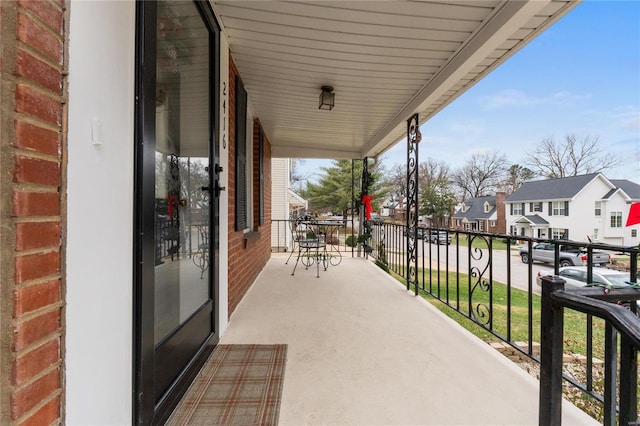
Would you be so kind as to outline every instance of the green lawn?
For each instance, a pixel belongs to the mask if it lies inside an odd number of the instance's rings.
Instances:
[[[531,326],[532,342],[540,342],[540,323],[541,301],[540,296],[533,294],[530,300],[527,292],[513,288],[509,290],[505,284],[494,281],[489,292],[477,288],[473,293],[471,311],[469,307],[469,295],[474,283],[469,284],[469,275],[442,272],[418,269],[419,285],[431,291],[435,296],[420,290],[419,294],[439,310],[476,336],[487,342],[499,342],[503,340],[490,332],[488,328],[512,342],[528,342],[529,330]],[[563,353],[568,354],[587,355],[587,315],[565,308],[564,313]],[[603,405],[574,387],[563,387],[563,395],[580,408],[599,422],[603,422]],[[604,361],[605,321],[598,318],[592,318],[592,348],[594,357]],[[492,299],[491,323],[484,326],[469,319],[478,305],[483,304],[489,306]],[[602,367],[594,366],[593,377],[594,391],[604,394],[604,376]],[[582,383],[586,383],[586,366],[578,367],[574,365],[568,373]],[[508,337],[507,322],[508,314],[511,322],[511,335]],[[399,281],[406,285],[405,278],[391,273]],[[528,311],[529,303],[533,314],[530,327]],[[509,293],[511,298],[510,310],[508,303]],[[640,395],[640,381],[637,388]],[[443,300],[454,307],[448,306]],[[480,322],[484,319],[479,317]]]
[[[426,277],[424,288],[431,289],[434,295],[439,295],[440,299],[447,300],[447,289],[449,304],[458,308],[460,312],[421,290],[420,295],[441,311],[478,337],[486,341],[501,341],[498,337],[489,332],[488,328],[507,339],[508,335],[508,317],[510,312],[511,330],[510,340],[514,342],[518,341],[527,342],[529,333],[528,305],[532,306],[532,316],[531,335],[534,342],[540,342],[540,322],[541,298],[537,295],[533,294],[530,302],[527,292],[514,288],[510,289],[511,299],[511,310],[508,309],[508,294],[509,290],[505,284],[494,281],[490,291],[482,291],[479,287],[473,291],[472,306],[469,310],[469,275],[450,273],[447,278],[446,271],[440,271],[439,281],[437,271],[432,271],[429,278],[430,271],[419,269],[419,284],[422,285],[422,276]],[[564,352],[586,355],[586,315],[569,309],[565,309],[564,326]],[[604,320],[593,318],[593,356],[604,360]],[[488,306],[491,306],[491,322],[483,326],[469,320],[468,316],[476,317],[479,322],[487,321],[488,316],[482,317],[481,313],[489,314]],[[404,278],[394,275],[400,281],[405,283]],[[478,312],[478,305],[485,305],[487,309],[481,308]],[[491,305],[489,303],[491,296],[493,301]]]
[[[495,250],[507,250],[507,245],[505,240],[498,238],[494,238],[492,241],[492,248]],[[487,245],[486,240],[480,237],[475,237],[477,238],[472,238],[472,247],[486,249]],[[460,246],[468,247],[468,242],[467,235],[461,234],[459,236],[459,242]],[[453,235],[454,239],[452,240],[452,244],[455,244],[455,235]],[[516,246],[511,246],[513,250]]]

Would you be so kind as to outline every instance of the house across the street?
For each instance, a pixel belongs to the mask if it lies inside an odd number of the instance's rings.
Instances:
[[[465,201],[455,212],[452,217],[452,227],[459,230],[494,233],[506,233],[505,212],[505,192],[499,192],[494,196],[484,196],[471,198]]]
[[[625,179],[607,179],[601,172],[562,178],[527,182],[507,198],[505,202],[507,224],[509,233],[528,237],[598,242],[626,246],[634,246],[640,243],[640,225],[625,227],[631,204],[640,201],[640,185]]]

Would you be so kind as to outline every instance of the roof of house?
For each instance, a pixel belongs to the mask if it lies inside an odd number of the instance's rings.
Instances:
[[[518,223],[522,223],[524,221],[529,222],[534,225],[547,225],[550,223],[537,214],[533,215],[526,215],[521,218],[515,221]]]
[[[608,179],[603,175],[599,173],[588,174],[568,177],[526,182],[504,201],[509,202],[535,201],[548,200],[567,200],[572,198],[578,194],[581,190],[598,176],[602,176],[601,177],[615,186],[605,194],[602,195],[603,200],[609,198],[617,191],[621,189],[626,194],[633,200],[640,200],[640,185],[625,179]]]
[[[612,179],[609,181],[618,188],[622,189],[631,199],[636,200],[640,200],[640,184],[635,183],[631,181],[624,179]]]
[[[571,199],[590,182],[598,176],[598,173],[589,174],[562,178],[526,182],[516,191],[506,198],[505,202],[546,200],[559,199]]]
[[[301,196],[291,188],[288,188],[289,199],[288,200],[290,206],[297,207],[305,207],[305,209],[308,205],[308,201]]]
[[[464,205],[469,208],[465,211],[460,209],[454,213],[452,217],[457,218],[464,218],[470,221],[474,221],[478,219],[486,219],[491,217],[495,211],[496,200],[496,196],[483,196],[481,197],[477,197],[466,200]],[[484,207],[485,203],[489,203],[492,207],[489,212],[484,212]]]

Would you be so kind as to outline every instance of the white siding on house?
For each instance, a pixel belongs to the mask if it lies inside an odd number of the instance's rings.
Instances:
[[[277,222],[280,220],[289,219],[288,189],[290,184],[290,178],[291,160],[287,158],[272,158],[271,162],[272,172],[272,219],[273,221],[271,229],[271,246],[274,251],[281,251],[288,246],[290,233],[286,222]]]
[[[631,231],[625,227],[626,220],[628,216],[629,205],[620,192],[617,192],[609,199],[602,203],[602,217],[601,217],[603,225],[601,229],[602,235],[600,240],[613,244],[636,245],[640,240],[636,239],[634,243],[631,238]],[[611,214],[614,212],[622,212],[621,227],[611,227]]]
[[[579,192],[569,204],[569,215],[566,220],[558,222],[565,226],[559,226],[570,229],[569,239],[577,241],[588,241],[587,236],[592,237],[594,228],[600,225],[602,218],[595,217],[595,201],[600,199],[612,189],[611,185],[605,178],[600,176],[594,179]],[[557,217],[553,216],[549,222],[555,225]]]

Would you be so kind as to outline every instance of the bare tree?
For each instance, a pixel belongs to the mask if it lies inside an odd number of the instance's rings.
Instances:
[[[522,166],[518,164],[513,164],[506,172],[504,180],[499,184],[498,189],[500,191],[502,191],[509,195],[516,191],[525,182],[532,179],[536,176],[534,172],[528,168]]]
[[[471,198],[492,194],[497,190],[504,176],[507,166],[506,155],[495,153],[486,153],[484,154],[474,154],[466,163],[463,167],[455,171],[452,175],[452,181],[460,190],[462,197],[462,201]]]
[[[299,192],[303,190],[306,183],[311,177],[309,173],[303,173],[302,171],[305,160],[297,158],[292,160],[291,176],[290,176],[292,188],[296,191]]]
[[[451,172],[449,165],[444,162],[438,162],[431,158],[429,158],[425,161],[420,163],[418,167],[419,186],[429,185],[432,180],[440,179],[449,180]]]
[[[578,140],[575,135],[567,135],[564,141],[557,141],[550,137],[545,138],[532,152],[527,153],[525,163],[531,167],[535,173],[548,178],[558,178],[605,171],[620,164],[620,159],[614,154],[610,152],[604,152],[600,145],[598,137],[586,136],[583,140]]]
[[[406,169],[407,168],[406,164],[397,164],[397,163],[392,166],[385,179],[386,182],[390,190],[390,194],[393,199],[397,200],[399,196],[406,197],[406,188],[407,184]]]

